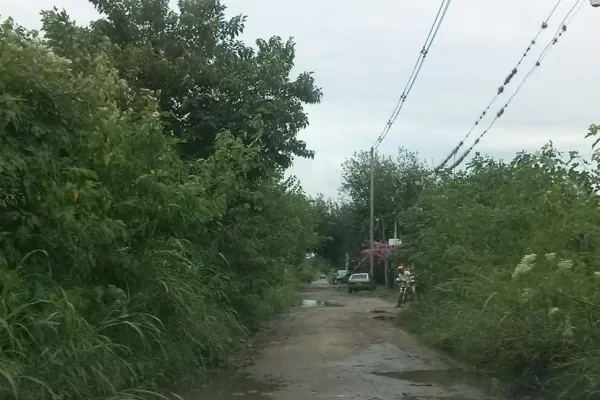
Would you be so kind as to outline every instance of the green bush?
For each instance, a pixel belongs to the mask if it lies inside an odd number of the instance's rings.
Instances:
[[[576,398],[595,395],[600,388],[600,338],[597,333],[600,320],[600,229],[599,198],[593,193],[598,181],[595,170],[577,168],[580,161],[573,152],[567,161],[549,145],[536,154],[521,154],[509,164],[477,157],[465,173],[442,179],[424,193],[419,204],[405,214],[405,225],[412,248],[409,258],[415,265],[419,278],[428,288],[422,302],[417,303],[402,317],[402,323],[425,336],[431,342],[479,367],[511,376],[528,385],[539,385],[563,398]]]
[[[238,338],[267,316],[289,303],[293,276],[282,271],[295,267],[315,240],[308,200],[293,186],[274,176],[248,180],[246,174],[260,162],[260,146],[247,146],[227,132],[218,134],[212,156],[194,161],[182,159],[177,150],[178,141],[163,133],[163,123],[153,95],[136,93],[137,110],[119,108],[123,100],[135,97],[103,52],[90,56],[84,67],[49,51],[42,41],[8,21],[0,31],[0,397],[35,399],[137,399],[187,373],[194,373],[221,359]]]
[[[304,260],[298,267],[294,269],[297,280],[303,283],[310,283],[314,281],[319,278],[319,276],[329,270],[330,270],[329,264],[323,259],[319,257],[314,257],[309,259]]]

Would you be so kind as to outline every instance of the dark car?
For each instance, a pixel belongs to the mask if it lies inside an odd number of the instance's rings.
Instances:
[[[349,278],[353,275],[351,274],[353,273],[349,272],[348,273],[339,279],[338,281],[343,284],[348,283]]]
[[[355,273],[351,274],[347,282],[348,286],[348,292],[350,293],[361,290],[368,290],[370,291],[375,290],[375,282],[373,281],[368,273]]]
[[[342,275],[334,276],[333,280],[333,284],[342,284],[347,283],[347,282],[349,278],[352,274],[353,273],[349,271]]]

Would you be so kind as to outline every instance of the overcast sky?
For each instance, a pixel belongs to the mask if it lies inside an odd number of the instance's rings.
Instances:
[[[340,183],[341,163],[355,151],[369,149],[389,118],[416,60],[440,3],[435,0],[224,0],[231,15],[243,13],[248,16],[244,38],[250,41],[275,35],[294,38],[297,44],[297,71],[314,70],[317,83],[323,88],[324,98],[321,104],[309,107],[310,126],[300,135],[316,153],[315,160],[297,160],[291,172],[299,177],[307,192],[335,196]],[[416,83],[401,113],[379,151],[388,154],[395,153],[399,145],[419,153],[423,159],[438,162],[462,139],[517,61],[554,5],[555,0],[454,0]],[[586,0],[584,6],[540,67],[531,76],[503,116],[475,149],[500,158],[510,158],[519,150],[535,150],[550,140],[563,150],[579,150],[589,155],[590,141],[583,139],[589,125],[600,121],[600,9],[592,8]],[[0,0],[0,16],[11,16],[19,23],[31,28],[40,27],[38,11],[55,6],[66,9],[79,23],[86,23],[96,16],[93,9],[86,0],[27,0],[27,7],[12,0]],[[563,0],[554,17],[504,96],[505,102],[554,33],[563,17],[577,0]],[[503,103],[499,100],[491,110],[497,111]]]

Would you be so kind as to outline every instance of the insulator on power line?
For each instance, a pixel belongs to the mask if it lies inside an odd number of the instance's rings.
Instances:
[[[542,52],[542,54],[520,84],[515,92],[504,106],[497,112],[496,117],[489,126],[462,155],[449,169],[451,169],[462,163],[462,162],[480,140],[489,130],[494,124],[499,117],[503,116],[508,105],[519,91],[524,83],[536,67],[540,66],[542,61],[545,57],[551,46],[557,43],[559,39],[567,29],[567,24],[565,22],[575,7],[575,5],[564,19],[557,33],[554,37]],[[540,35],[541,31],[548,28],[548,21],[552,16],[561,0],[559,1],[550,14],[542,24],[540,30],[526,50],[516,66],[519,67],[532,48],[536,43],[536,38]],[[504,87],[508,84],[517,73],[517,68],[514,68],[506,78],[503,86],[499,87],[497,95],[488,106],[485,111],[487,111],[498,96],[504,91]],[[441,165],[438,169],[444,166],[450,157],[458,151],[459,145]],[[600,7],[600,0],[589,0],[594,7]],[[475,125],[479,124],[485,114],[484,112]],[[467,134],[463,140],[469,136],[473,130],[472,128]],[[579,0],[576,5],[579,4]]]

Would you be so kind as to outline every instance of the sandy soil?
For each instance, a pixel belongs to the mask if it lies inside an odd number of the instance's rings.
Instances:
[[[316,282],[301,293],[303,299],[337,303],[337,305],[310,302],[307,307],[296,307],[288,314],[272,322],[251,342],[255,352],[253,364],[246,367],[240,372],[226,377],[222,374],[216,377],[213,384],[193,397],[220,400],[238,399],[253,400],[362,399],[367,400],[426,399],[454,400],[497,399],[490,396],[492,385],[458,369],[454,363],[423,345],[414,337],[403,331],[390,320],[398,310],[390,303],[379,298],[347,293],[344,287],[335,287],[324,282]]]

